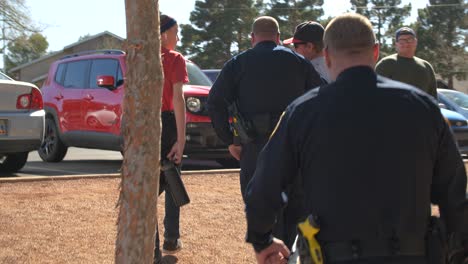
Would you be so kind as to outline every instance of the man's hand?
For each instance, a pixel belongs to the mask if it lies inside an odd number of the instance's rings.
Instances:
[[[242,146],[232,144],[228,146],[228,149],[230,153],[235,159],[239,161],[241,157],[241,154]]]
[[[170,160],[174,162],[176,164],[180,164],[182,159],[183,155],[184,144],[179,144],[181,143],[176,142],[171,149],[171,150],[166,157]]]
[[[260,264],[285,264],[287,263],[290,252],[286,245],[281,240],[274,238],[272,244],[260,252],[256,254],[257,263]]]

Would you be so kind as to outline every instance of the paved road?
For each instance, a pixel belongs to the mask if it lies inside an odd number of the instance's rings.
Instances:
[[[122,163],[123,156],[118,151],[109,151],[75,148],[69,148],[64,160],[57,163],[51,163],[43,162],[36,151],[30,153],[26,166],[18,173],[10,175],[3,175],[3,177],[19,177],[42,176],[78,175],[99,174],[110,174],[119,173]],[[198,170],[223,169],[223,167],[214,161],[208,161],[184,159],[183,170]]]

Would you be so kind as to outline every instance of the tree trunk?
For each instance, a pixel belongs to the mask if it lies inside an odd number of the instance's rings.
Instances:
[[[122,168],[122,179],[120,187],[120,195],[118,203],[119,209],[115,259],[115,263],[152,263],[156,222],[157,200],[159,184],[159,166],[161,122],[160,118],[163,77],[160,49],[159,18],[158,0],[125,0],[126,14],[127,38],[126,46],[127,56],[127,68],[125,84],[125,95],[123,104],[124,112],[122,130],[125,142],[124,147],[124,158]]]

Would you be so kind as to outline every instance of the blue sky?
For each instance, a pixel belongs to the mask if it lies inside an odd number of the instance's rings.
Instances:
[[[43,33],[46,37],[49,43],[49,47],[48,51],[57,51],[68,45],[77,41],[80,37],[88,34],[92,35],[100,33],[106,30],[125,38],[126,36],[125,11],[125,0],[81,0],[77,1],[55,0],[25,0],[26,5],[29,9],[32,20],[45,29]],[[190,12],[194,9],[195,0],[160,0],[159,3],[161,11],[175,17],[179,23],[189,23]],[[325,0],[324,9],[326,15],[333,16],[344,12],[349,9],[349,0]],[[423,8],[428,2],[428,0],[411,0],[413,6],[413,21],[416,16],[417,8]],[[410,0],[403,0],[402,3],[408,3]]]

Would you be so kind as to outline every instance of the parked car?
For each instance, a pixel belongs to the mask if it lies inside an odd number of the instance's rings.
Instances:
[[[25,82],[16,81],[4,74],[0,72],[0,174],[15,172],[21,169],[27,161],[29,152],[35,150],[40,146],[44,136],[44,125],[45,113],[43,109],[43,100],[40,90],[33,84]]]
[[[441,107],[458,113],[464,116],[464,117],[468,119],[468,97],[465,93],[454,90],[444,89],[438,88],[437,90],[438,96],[438,100]]]
[[[208,76],[209,79],[214,83],[216,79],[221,71],[221,69],[204,69],[202,70],[205,75]]]
[[[468,122],[466,118],[460,114],[456,112],[441,108],[441,112],[444,117],[449,125],[456,141],[460,152],[463,155],[468,155]]]
[[[39,154],[42,160],[50,162],[59,162],[65,157],[68,147],[76,147],[122,151],[122,143],[121,127],[123,110],[121,106],[124,94],[126,65],[124,52],[119,50],[105,50],[103,51],[89,51],[64,57],[53,63],[50,67],[48,76],[42,88],[44,99],[44,108],[46,112],[46,129],[45,142],[39,150]],[[226,164],[232,162],[232,158],[229,153],[226,146],[218,138],[211,124],[205,105],[209,90],[212,83],[192,61],[186,61],[190,82],[183,87],[186,104],[186,142],[185,153],[189,158],[204,159],[214,159]]]

